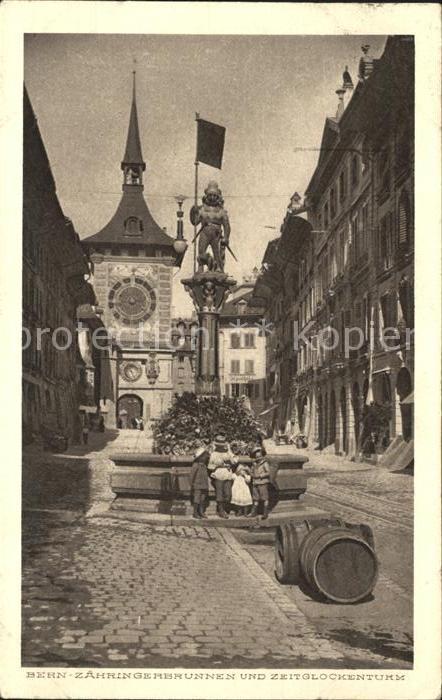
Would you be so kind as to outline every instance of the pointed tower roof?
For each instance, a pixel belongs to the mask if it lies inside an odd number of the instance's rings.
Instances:
[[[135,86],[135,72],[133,72],[133,88],[132,101],[125,154],[121,166],[124,172],[123,187],[123,194],[115,213],[109,222],[98,232],[84,239],[83,243],[89,248],[118,245],[125,248],[130,247],[146,247],[167,250],[168,254],[178,260],[178,256],[173,247],[174,241],[155,221],[143,196],[143,187],[141,173],[146,167],[142,154],[138,123]],[[134,179],[128,176],[128,172],[134,171]]]
[[[131,110],[130,115],[128,132],[124,157],[120,167],[123,169],[129,165],[137,165],[141,166],[144,172],[146,166],[142,154],[141,142],[139,132],[136,98],[136,71],[133,71],[133,89]]]

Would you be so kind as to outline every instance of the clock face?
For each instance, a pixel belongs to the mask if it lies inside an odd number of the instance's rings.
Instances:
[[[122,366],[120,371],[122,376],[126,381],[133,382],[138,380],[142,374],[142,369],[139,363],[133,362],[125,362]]]
[[[109,307],[113,312],[114,317],[126,325],[135,325],[145,322],[154,312],[156,305],[156,296],[154,291],[146,281],[140,278],[137,277],[133,278],[126,278],[121,282],[117,282],[110,291],[108,301]]]

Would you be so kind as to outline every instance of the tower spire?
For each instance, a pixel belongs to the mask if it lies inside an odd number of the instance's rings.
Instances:
[[[132,100],[127,138],[125,152],[121,167],[124,173],[124,186],[142,186],[142,173],[145,169],[146,165],[143,159],[139,132],[136,97],[136,69],[132,70],[133,80]]]

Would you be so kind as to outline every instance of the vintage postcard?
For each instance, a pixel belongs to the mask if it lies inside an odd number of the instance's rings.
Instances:
[[[4,698],[438,698],[440,693],[439,505],[440,421],[440,12],[437,5],[209,3],[17,2],[2,4],[2,213],[2,318],[4,333],[4,542],[1,693]]]

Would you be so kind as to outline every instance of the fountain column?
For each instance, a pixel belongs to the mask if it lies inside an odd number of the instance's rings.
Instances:
[[[196,379],[195,390],[198,395],[211,396],[220,396],[219,359],[219,315],[225,300],[230,292],[231,288],[236,285],[236,281],[221,271],[204,271],[195,273],[193,277],[181,281],[193,300],[198,316],[199,325],[197,342],[196,363]]]

